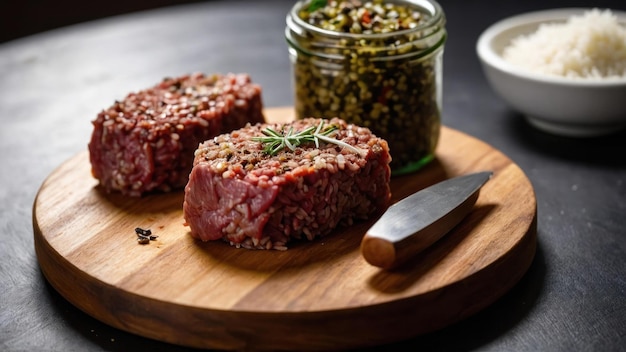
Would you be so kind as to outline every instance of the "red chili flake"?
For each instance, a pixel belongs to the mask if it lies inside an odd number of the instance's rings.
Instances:
[[[365,10],[363,13],[361,20],[362,23],[369,24],[371,21],[371,17],[369,11]]]
[[[388,93],[392,90],[392,87],[387,85],[385,86],[384,86],[380,93],[378,97],[378,102],[382,104],[386,104],[387,102],[387,97]]]

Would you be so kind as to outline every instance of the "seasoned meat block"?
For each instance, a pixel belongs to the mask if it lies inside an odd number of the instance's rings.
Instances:
[[[261,87],[251,82],[247,74],[207,75],[198,73],[175,78],[167,78],[152,88],[129,94],[121,101],[117,101],[107,109],[102,111],[93,122],[94,129],[89,144],[90,158],[93,175],[107,192],[117,191],[130,196],[140,196],[148,192],[180,189],[186,184],[193,164],[194,152],[200,143],[219,134],[229,132],[250,123],[265,122],[262,110]]]
[[[184,216],[192,236],[204,241],[223,239],[234,246],[252,249],[285,249],[288,242],[294,239],[312,239],[328,234],[339,225],[351,224],[355,220],[366,219],[387,207],[390,197],[390,156],[387,142],[373,135],[369,129],[352,125],[336,118],[330,120],[310,118],[287,124],[256,124],[216,137],[201,144],[195,154],[194,166],[185,189]],[[313,140],[275,150],[274,154],[268,154],[268,145],[257,139],[268,136],[262,132],[269,128],[281,135],[297,133],[321,124],[320,131],[328,131],[331,127],[336,129],[327,135],[339,143],[317,140],[318,147]]]

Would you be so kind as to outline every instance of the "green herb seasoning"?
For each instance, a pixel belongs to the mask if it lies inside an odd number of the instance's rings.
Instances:
[[[317,148],[319,148],[320,142],[331,143],[350,150],[355,153],[360,154],[363,152],[355,147],[342,141],[333,138],[332,135],[338,128],[334,125],[325,126],[322,120],[318,126],[310,126],[302,131],[296,132],[292,128],[287,131],[277,131],[269,127],[263,130],[264,137],[255,137],[251,139],[265,144],[264,152],[270,155],[274,155],[283,149],[288,148],[293,151],[298,146],[306,142],[314,143]]]
[[[349,122],[370,128],[374,133],[388,141],[393,159],[391,165],[394,175],[414,171],[431,159],[438,141],[441,122],[441,78],[443,48],[446,37],[445,20],[441,7],[431,0],[377,1],[363,2],[355,0],[335,1],[313,1],[299,1],[287,16],[286,36],[293,65],[296,113],[299,118],[312,117],[339,117]]]

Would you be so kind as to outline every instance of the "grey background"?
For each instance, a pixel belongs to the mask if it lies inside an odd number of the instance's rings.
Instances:
[[[52,3],[26,0],[13,9],[0,7],[4,34],[9,26],[22,26],[3,38],[0,54],[0,351],[124,351],[128,350],[179,351],[188,349],[149,340],[109,327],[76,309],[47,284],[39,269],[33,246],[31,210],[36,193],[46,176],[67,159],[85,149],[91,132],[91,121],[100,110],[131,91],[142,89],[168,76],[194,72],[248,72],[263,88],[266,107],[291,105],[290,71],[283,34],[285,14],[294,1],[230,1],[201,2],[161,7],[172,3],[131,2],[123,9],[97,11],[102,2],[80,4],[86,13],[70,20],[61,15],[69,2]],[[487,85],[474,50],[479,34],[495,21],[521,12],[558,7],[595,6],[625,10],[624,1],[541,1],[441,0],[448,19],[449,36],[444,57],[444,124],[487,142],[514,160],[524,171],[535,187],[538,209],[538,249],[531,267],[518,285],[489,308],[460,323],[438,332],[371,350],[498,351],[621,351],[626,344],[625,263],[626,239],[626,133],[590,139],[574,139],[554,136],[532,129],[519,114],[509,108]],[[57,22],[38,26],[29,10],[46,4],[40,17],[53,17]],[[111,15],[154,6],[158,8],[115,16]]]

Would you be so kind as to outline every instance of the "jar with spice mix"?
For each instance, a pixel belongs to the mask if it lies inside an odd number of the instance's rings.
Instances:
[[[293,73],[293,84],[295,92],[295,109],[297,118],[314,117],[339,117],[349,122],[369,128],[378,136],[387,140],[392,157],[391,168],[394,175],[413,172],[432,160],[439,137],[441,122],[442,90],[442,65],[444,46],[446,40],[445,17],[440,4],[431,0],[375,0],[364,2],[357,0],[329,1],[325,0],[303,0],[296,3],[287,16],[286,36]]]

